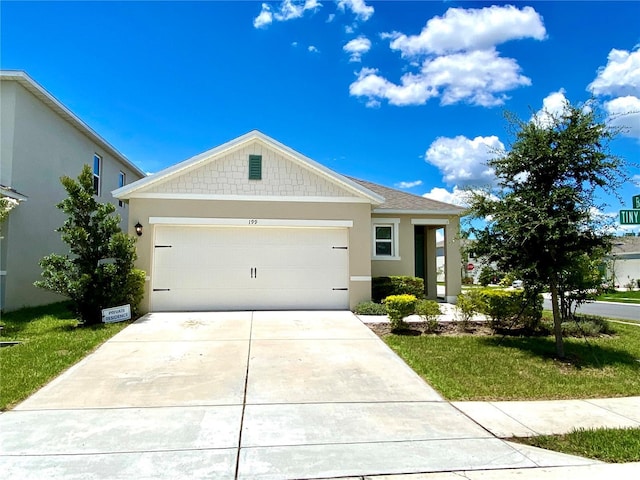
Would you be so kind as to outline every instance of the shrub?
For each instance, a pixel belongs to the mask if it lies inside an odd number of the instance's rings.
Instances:
[[[473,282],[473,277],[466,277],[466,276],[462,278],[462,284],[465,285],[473,285],[474,281]]]
[[[385,304],[376,303],[372,301],[367,302],[362,302],[357,305],[356,306],[353,311],[355,314],[362,315],[387,315],[387,308]]]
[[[437,330],[438,324],[438,318],[442,313],[440,309],[440,305],[436,301],[430,300],[422,300],[418,301],[415,307],[415,313],[421,317],[426,323],[426,332],[433,332]]]
[[[481,312],[483,309],[481,302],[480,290],[474,289],[458,295],[456,304],[457,310],[457,316],[459,321],[463,323],[463,328],[467,328],[467,327],[473,316]]]
[[[497,331],[507,328],[520,327],[531,333],[537,330],[541,319],[543,307],[543,300],[541,294],[534,297],[526,290],[515,290],[483,289],[478,292],[479,298],[478,305],[479,311],[489,317],[489,325],[492,330]]]
[[[391,325],[392,332],[406,327],[404,320],[404,318],[414,313],[417,301],[417,298],[413,295],[404,294],[406,295],[392,295],[385,298],[383,302],[386,306]]]
[[[89,166],[85,165],[77,181],[65,176],[60,179],[69,196],[56,206],[67,215],[65,222],[57,231],[61,233],[62,240],[69,246],[69,252],[65,254],[52,254],[41,259],[42,279],[33,283],[39,287],[70,297],[72,310],[86,325],[101,323],[101,309],[129,303],[134,314],[143,295],[145,273],[133,268],[136,258],[135,239],[120,230],[120,217],[114,214],[115,206],[110,203],[100,203],[93,193],[93,175]]]
[[[562,322],[562,335],[565,337],[597,337],[601,335],[608,335],[616,333],[608,322],[601,317],[577,314],[572,320]],[[542,321],[541,331],[546,334],[552,334],[553,330],[553,322],[549,320]]]
[[[393,295],[405,295],[403,294],[413,295],[417,298],[424,298],[424,280],[418,277],[402,276],[391,276],[389,277],[374,277],[372,280],[372,298],[374,302],[380,302],[387,297]]]

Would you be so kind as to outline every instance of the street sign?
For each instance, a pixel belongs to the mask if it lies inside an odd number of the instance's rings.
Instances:
[[[473,263],[468,263],[467,267],[467,271],[473,271],[475,267]]]
[[[113,323],[131,319],[131,315],[130,304],[121,306],[108,308],[102,310],[102,323]]]
[[[640,209],[636,210],[620,210],[619,217],[621,225],[636,225],[640,224]]]
[[[640,195],[636,195],[632,197],[632,208],[635,209],[640,209]]]

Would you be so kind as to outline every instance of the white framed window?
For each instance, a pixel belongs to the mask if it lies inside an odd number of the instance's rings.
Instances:
[[[94,194],[98,197],[100,194],[101,181],[100,183],[102,164],[102,158],[99,154],[94,154],[93,163],[93,184]]]
[[[399,228],[400,218],[374,218],[372,221],[372,238],[373,242],[372,246],[373,254],[372,258],[375,260],[400,260],[399,243]]]
[[[126,175],[124,172],[120,171],[118,177],[118,188],[120,188],[126,185]],[[119,200],[118,203],[119,207],[124,207],[125,203],[121,200]]]

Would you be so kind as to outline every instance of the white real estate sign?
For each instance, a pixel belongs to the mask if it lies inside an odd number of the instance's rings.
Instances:
[[[113,323],[127,320],[131,319],[131,315],[130,304],[121,306],[113,307],[102,310],[102,323]]]

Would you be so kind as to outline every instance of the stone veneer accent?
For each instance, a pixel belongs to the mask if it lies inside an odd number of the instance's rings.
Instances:
[[[341,197],[354,195],[293,162],[282,155],[256,142],[244,148],[212,161],[196,169],[163,183],[151,186],[145,193],[180,193],[203,194],[234,195],[291,196]],[[262,155],[262,180],[248,180],[248,155]]]

